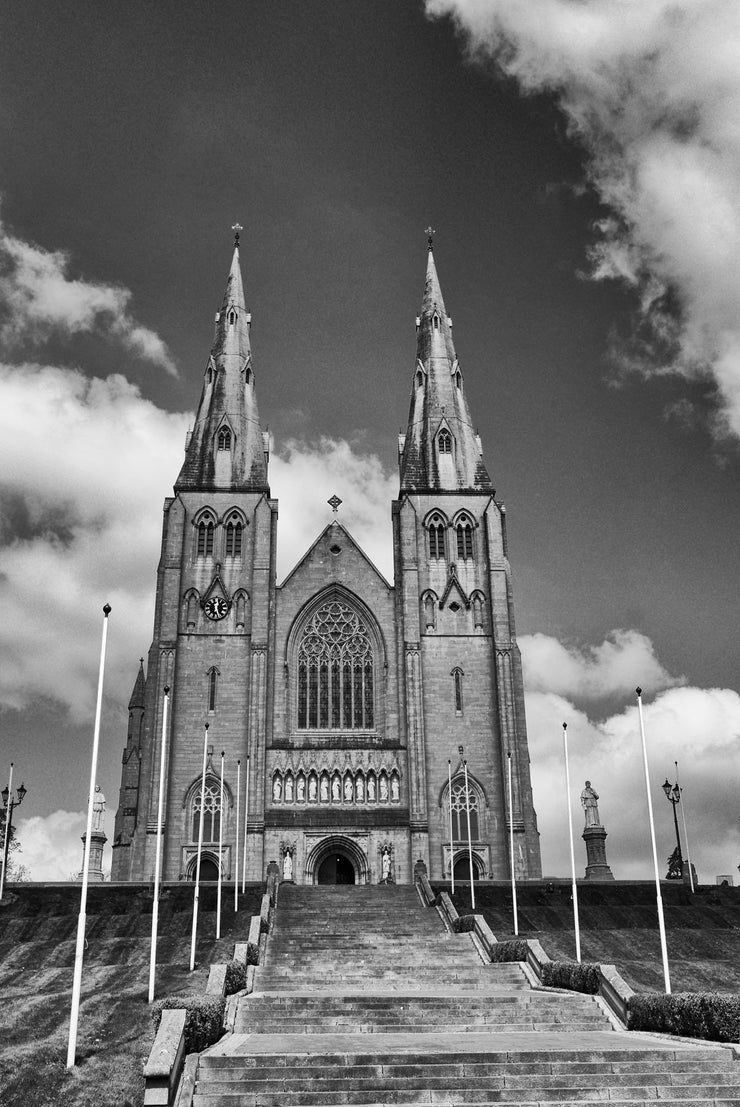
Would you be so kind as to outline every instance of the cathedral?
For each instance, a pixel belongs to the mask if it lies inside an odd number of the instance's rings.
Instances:
[[[201,878],[263,880],[270,862],[299,884],[411,882],[421,861],[432,879],[470,878],[469,839],[476,879],[510,879],[512,861],[518,879],[541,877],[539,839],[531,789],[520,655],[516,640],[504,503],[497,499],[473,422],[430,242],[413,362],[408,427],[398,442],[399,494],[390,506],[394,561],[393,582],[386,581],[335,515],[285,579],[277,583],[278,503],[270,495],[268,436],[261,428],[237,237],[193,429],[187,435],[184,462],[165,506],[152,645],[132,688],[113,847],[112,880],[150,881],[154,874],[162,741],[165,745],[163,879],[194,880],[202,821]],[[165,687],[169,709],[163,734]]]

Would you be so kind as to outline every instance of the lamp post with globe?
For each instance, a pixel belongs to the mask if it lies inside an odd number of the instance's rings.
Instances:
[[[683,862],[677,815],[677,807],[680,802],[681,794],[678,783],[671,785],[667,777],[662,787],[666,797],[672,805],[676,838],[677,845],[676,850],[669,860],[669,870],[667,875],[669,879],[683,879]]]
[[[0,900],[3,893],[7,869],[10,842],[13,828],[12,826],[13,810],[22,803],[27,791],[23,783],[16,791],[17,799],[12,799],[12,763],[11,766],[10,785],[3,789],[1,793],[5,812],[5,828],[2,872],[0,876]]]

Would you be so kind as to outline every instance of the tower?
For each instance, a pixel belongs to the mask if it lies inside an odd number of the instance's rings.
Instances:
[[[420,859],[434,879],[448,875],[467,843],[468,807],[477,876],[501,879],[509,875],[506,769],[511,754],[516,871],[519,878],[540,876],[539,844],[530,786],[520,658],[516,644],[503,506],[495,496],[473,425],[430,241],[407,428],[399,443],[400,488],[392,509],[394,581],[385,580],[335,514],[281,584],[276,583],[277,503],[269,497],[267,439],[260,427],[237,237],[229,276],[205,370],[201,398],[173,496],[165,501],[152,647],[133,688],[113,851],[113,879],[149,880],[153,873],[161,741],[166,749],[164,879],[192,879],[196,863],[204,745],[207,765],[201,876],[235,878],[236,827],[237,767],[248,784],[247,879],[262,880],[270,861],[296,883],[410,881]],[[168,735],[162,736],[163,687],[171,687]],[[225,753],[225,799],[220,805],[220,751]],[[450,836],[448,769],[452,779],[452,832]],[[468,763],[469,792],[462,787],[463,761]]]

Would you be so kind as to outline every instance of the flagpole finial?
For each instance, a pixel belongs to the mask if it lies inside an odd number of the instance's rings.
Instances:
[[[642,692],[642,689],[639,687],[636,688],[636,693],[638,697],[641,696]]]
[[[103,612],[106,619],[107,619],[112,610],[111,606],[107,603],[106,603],[103,608]]]
[[[170,689],[169,685],[166,685],[163,690],[164,691],[164,695],[167,696],[169,695]]]
[[[565,730],[567,730],[567,723],[565,722],[563,722],[562,727]]]

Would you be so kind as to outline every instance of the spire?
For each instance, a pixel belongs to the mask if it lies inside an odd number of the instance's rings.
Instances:
[[[428,229],[428,251],[425,286],[420,315],[417,319],[417,358],[413,381],[407,432],[399,442],[401,491],[492,491],[491,481],[482,459],[480,440],[474,430],[463,386],[463,380],[452,337],[452,321],[446,310],[434,258],[432,229]]]
[[[132,691],[128,706],[129,711],[136,709],[143,709],[145,705],[145,697],[146,679],[144,674],[143,661],[143,657],[140,660],[140,667]]]
[[[241,228],[237,223],[233,256],[220,311],[216,314],[214,343],[205,368],[203,387],[193,430],[188,435],[185,460],[175,486],[176,491],[187,489],[256,490],[269,492],[267,477],[267,440],[260,428],[250,341],[251,316],[246,310],[239,254],[239,232]]]

